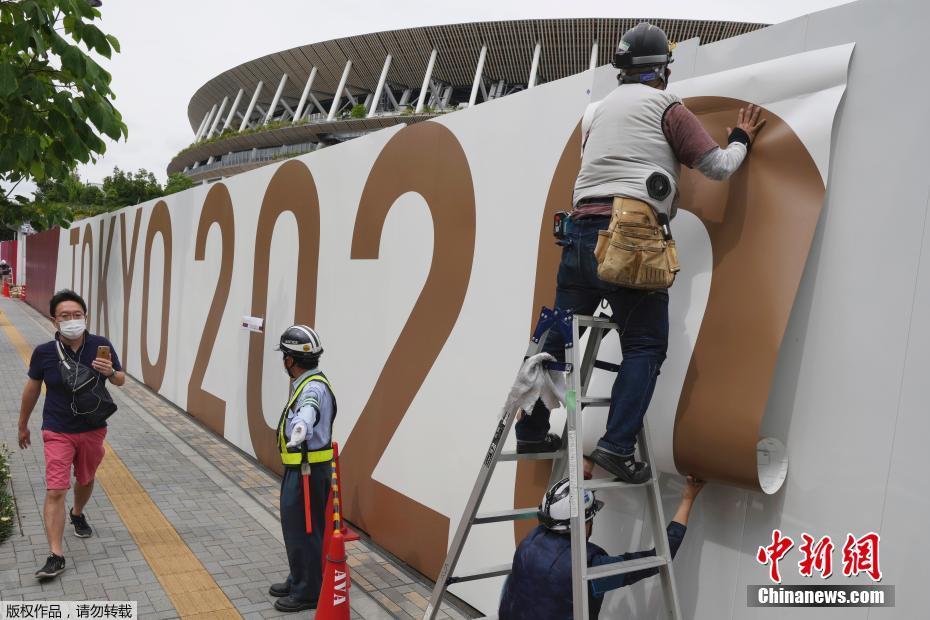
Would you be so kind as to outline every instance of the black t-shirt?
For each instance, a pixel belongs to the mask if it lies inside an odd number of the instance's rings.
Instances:
[[[59,359],[55,340],[38,346],[34,349],[29,366],[28,375],[31,379],[45,381],[46,393],[44,404],[42,429],[62,433],[81,433],[106,426],[106,421],[98,425],[88,424],[82,416],[74,415],[71,408],[72,396],[63,383],[59,370]],[[122,369],[117,353],[108,339],[86,332],[84,343],[76,352],[63,343],[65,354],[85,365],[93,371],[92,363],[97,356],[97,346],[110,346],[113,368],[118,371]]]

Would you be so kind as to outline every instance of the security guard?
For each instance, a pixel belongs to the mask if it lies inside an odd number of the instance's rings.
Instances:
[[[285,371],[292,380],[292,390],[277,427],[277,443],[285,470],[280,491],[280,509],[283,534],[290,572],[285,582],[271,585],[269,593],[277,599],[274,606],[278,611],[293,612],[316,608],[322,585],[323,538],[326,525],[325,512],[331,484],[332,428],[337,408],[331,384],[319,369],[319,360],[323,350],[319,336],[307,325],[293,325],[284,332],[276,349],[282,352]],[[309,489],[311,524],[307,525],[304,492]]]

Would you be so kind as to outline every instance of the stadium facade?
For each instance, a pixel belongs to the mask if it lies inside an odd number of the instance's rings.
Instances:
[[[195,140],[168,164],[168,174],[182,172],[196,181],[211,181],[401,123],[415,123],[556,80],[609,62],[622,33],[643,19],[633,18],[577,18],[481,22],[413,28],[358,35],[305,45],[251,60],[218,75],[199,88],[188,105],[188,115]],[[696,38],[706,44],[762,28],[767,24],[725,21],[649,19],[666,31],[673,42]]]

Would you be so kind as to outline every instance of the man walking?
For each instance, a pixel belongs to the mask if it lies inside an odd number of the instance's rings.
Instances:
[[[84,509],[93,492],[95,473],[104,456],[104,440],[107,430],[105,421],[92,422],[75,410],[73,394],[67,387],[59,369],[59,347],[68,360],[93,368],[98,380],[109,381],[118,386],[125,384],[125,376],[114,348],[106,338],[88,333],[86,325],[86,303],[80,295],[70,290],[61,290],[50,299],[50,314],[58,330],[53,340],[38,346],[33,352],[28,371],[28,379],[23,392],[19,420],[19,447],[25,449],[32,445],[28,421],[41,393],[43,381],[47,389],[43,409],[42,434],[46,467],[46,495],[44,507],[44,520],[50,553],[45,565],[36,572],[36,578],[51,578],[63,573],[65,566],[62,544],[65,521],[65,501],[73,468],[75,480],[73,505],[69,512],[69,518],[76,536],[84,538],[92,536],[93,531],[84,513]]]
[[[609,226],[615,196],[639,203],[661,216],[674,217],[680,164],[693,167],[711,179],[727,179],[744,161],[755,135],[764,126],[756,106],[740,112],[726,148],[720,148],[678,96],[665,92],[673,56],[666,35],[662,30],[644,21],[624,34],[615,56],[614,66],[619,69],[618,88],[600,102],[589,107],[582,124],[583,144],[582,164],[574,189],[571,229],[565,241],[558,276],[555,307],[584,315],[593,314],[603,298],[607,300],[619,329],[623,360],[613,387],[605,433],[589,459],[623,481],[641,483],[651,476],[649,464],[635,460],[633,449],[668,349],[668,290],[640,290],[604,282],[597,277],[598,264],[594,254],[599,232]],[[526,415],[515,425],[518,451],[524,453],[556,451],[561,445],[561,438],[549,432],[549,410],[538,400],[530,415]],[[559,333],[551,332],[543,350],[564,361],[564,344]]]
[[[304,325],[293,325],[284,332],[276,349],[282,352],[284,369],[291,380],[291,395],[281,415],[277,429],[277,443],[285,470],[281,485],[280,498],[281,521],[290,574],[284,582],[271,585],[269,594],[278,598],[274,605],[278,611],[293,612],[316,608],[322,585],[323,538],[326,527],[326,508],[331,486],[332,428],[337,408],[332,386],[318,367],[323,350],[320,339],[314,330]]]

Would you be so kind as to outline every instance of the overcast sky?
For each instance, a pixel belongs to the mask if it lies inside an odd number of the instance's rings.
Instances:
[[[98,182],[116,166],[132,170],[146,167],[164,182],[167,163],[194,138],[186,113],[190,98],[199,87],[218,74],[250,59],[296,46],[338,37],[400,28],[471,21],[561,17],[656,17],[733,20],[775,23],[850,1],[844,0],[653,0],[646,2],[542,0],[471,0],[459,3],[415,0],[310,2],[297,0],[102,0],[102,30],[119,38],[123,52],[102,63],[112,73],[116,104],[129,128],[129,140],[108,144],[106,155],[93,164],[78,168],[83,179]]]

